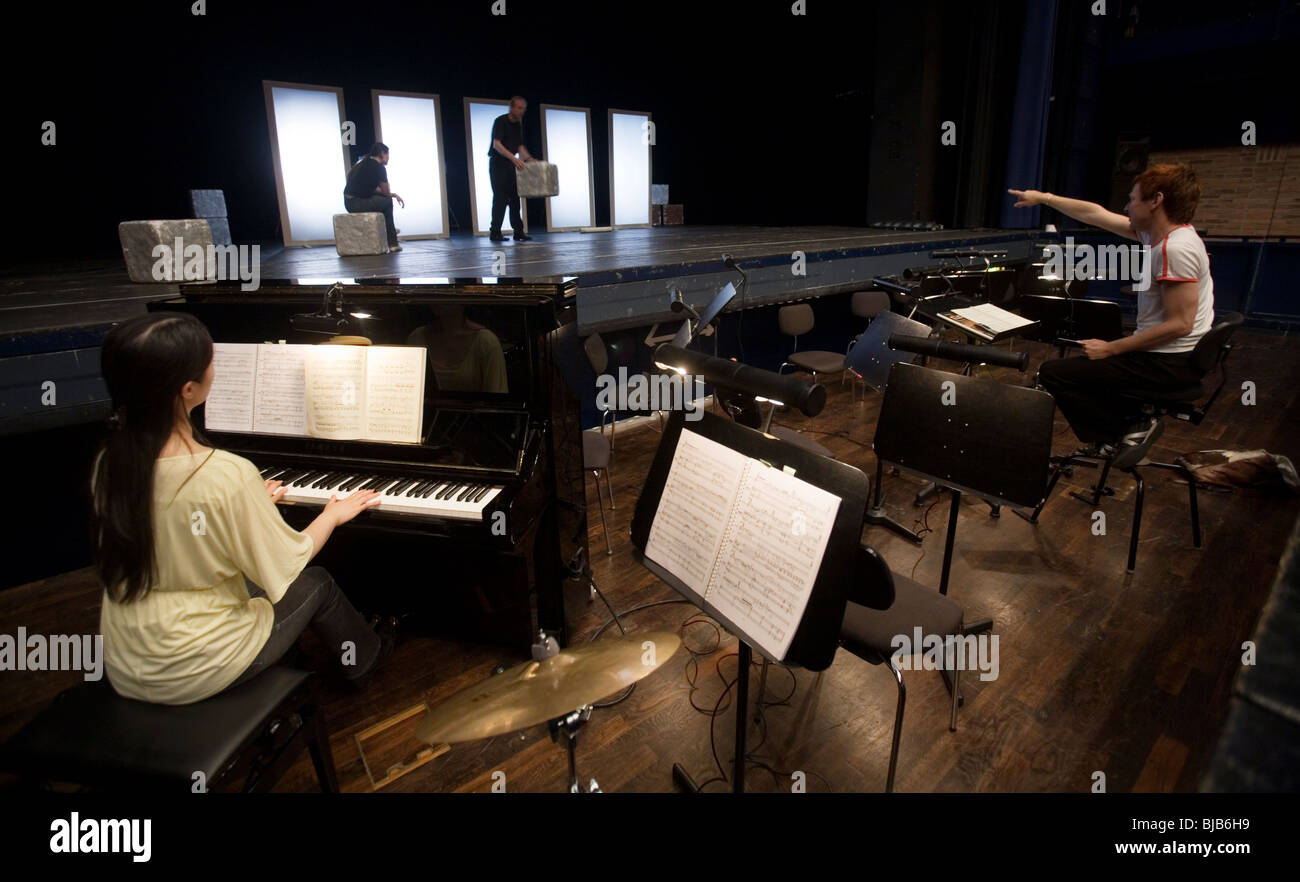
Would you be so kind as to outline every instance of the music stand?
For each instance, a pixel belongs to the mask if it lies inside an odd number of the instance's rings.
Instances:
[[[684,348],[688,346],[706,326],[712,323],[737,294],[734,284],[729,282],[715,295],[703,312],[699,313],[693,325],[689,316],[682,324],[672,339],[672,344]]]
[[[1023,317],[1036,319],[1040,324],[1039,332],[1023,334],[1028,339],[1060,345],[1062,356],[1065,344],[1060,342],[1061,338],[1070,341],[1089,339],[1114,340],[1123,336],[1123,314],[1119,304],[1109,301],[1047,295],[1026,295],[1020,298],[1020,309]]]
[[[900,334],[925,337],[931,333],[931,329],[923,323],[892,312],[882,312],[876,316],[866,330],[855,342],[846,356],[845,363],[864,383],[877,391],[884,392],[887,387],[891,371],[897,363],[911,363],[914,354],[892,349],[888,342],[891,335]],[[885,527],[919,545],[922,538],[901,523],[886,515],[883,508],[883,467],[878,458],[871,505],[865,516],[866,523]]]
[[[947,595],[961,494],[970,493],[993,505],[1035,509],[1045,492],[1051,452],[1055,403],[1051,395],[1040,390],[900,363],[892,368],[873,444],[878,460],[927,479],[952,492],[939,591]],[[966,628],[967,634],[990,630],[993,622],[987,618]]]
[[[765,465],[785,472],[840,499],[810,596],[784,656],[775,661],[820,672],[830,666],[837,650],[847,599],[852,590],[864,512],[869,490],[868,478],[859,470],[709,413],[687,427],[681,410],[671,415],[637,504],[631,527],[635,559],[739,638],[733,792],[744,791],[746,729],[748,722],[748,680],[754,646],[762,647],[766,641],[744,631],[666,566],[644,555],[684,428]],[[674,780],[688,789],[697,789],[686,770],[674,764]]]

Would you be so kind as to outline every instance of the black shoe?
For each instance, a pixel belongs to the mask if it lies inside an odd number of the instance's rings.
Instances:
[[[490,232],[489,237],[489,241],[496,242],[504,242],[504,236],[499,232]]]
[[[1138,465],[1146,455],[1159,437],[1163,429],[1163,422],[1151,416],[1135,426],[1121,439],[1111,467],[1122,470]]]
[[[373,626],[380,639],[380,646],[379,651],[375,659],[365,672],[355,677],[344,677],[344,683],[351,691],[360,692],[367,688],[373,676],[394,653],[398,639],[398,620],[392,617],[377,620]]]
[[[533,237],[529,236],[525,234],[515,234],[513,237],[515,241],[521,242],[532,241]]]

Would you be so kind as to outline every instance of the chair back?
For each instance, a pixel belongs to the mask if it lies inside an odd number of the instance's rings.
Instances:
[[[593,333],[584,340],[583,346],[592,369],[597,376],[605,374],[608,366],[608,352],[601,336],[597,333]]]
[[[895,598],[895,585],[892,572],[881,554],[872,546],[860,544],[858,548],[855,577],[848,596],[849,601],[875,610],[887,610],[893,605]]]
[[[797,337],[807,333],[814,328],[814,315],[812,307],[807,303],[782,306],[778,313],[778,323],[781,333],[792,336]]]
[[[853,314],[860,318],[873,319],[881,312],[890,309],[890,299],[888,294],[883,291],[872,290],[853,292],[851,300],[851,309]]]
[[[1244,317],[1241,313],[1233,312],[1219,317],[1197,343],[1191,354],[1193,362],[1199,371],[1204,375],[1218,367],[1225,360],[1230,349],[1229,341],[1235,332],[1244,322]]]

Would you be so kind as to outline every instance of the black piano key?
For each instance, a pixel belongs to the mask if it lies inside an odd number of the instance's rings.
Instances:
[[[438,500],[444,500],[450,497],[452,492],[459,489],[461,485],[452,482],[447,484],[444,488],[437,493],[434,498]]]
[[[377,481],[372,489],[375,489],[377,492],[382,493],[389,487],[396,481],[391,476],[384,476]]]
[[[264,478],[268,478],[270,472],[272,472],[275,467],[271,466],[259,470],[259,474]]]
[[[394,496],[402,495],[406,489],[415,483],[414,479],[402,479],[386,491],[387,495]]]
[[[489,486],[484,486],[479,492],[472,497],[471,501],[476,503],[486,495],[492,488]]]
[[[420,498],[428,498],[443,487],[443,482],[439,481],[431,481],[420,494]]]
[[[470,494],[475,492],[479,489],[477,485],[467,485],[465,489],[456,497],[456,501],[465,501]]]
[[[261,473],[264,479],[269,480],[274,480],[278,479],[278,476],[288,471],[285,467],[279,466],[272,466]]]
[[[311,485],[313,489],[322,489],[330,484],[338,477],[338,473],[334,472],[330,472],[315,481]]]
[[[361,490],[370,490],[375,489],[375,486],[382,480],[381,476],[372,476],[361,483],[356,489]]]
[[[349,493],[366,478],[364,475],[357,475],[355,474],[350,476],[339,485],[337,489],[342,493]]]
[[[429,482],[425,481],[416,481],[412,486],[407,489],[403,495],[409,498],[414,498],[418,497],[424,488]]]
[[[283,482],[286,486],[291,484],[295,480],[305,474],[305,470],[295,468],[291,468],[280,474],[277,479]]]
[[[318,470],[313,470],[307,472],[292,482],[292,485],[296,487],[307,487],[316,479],[323,476],[324,473]]]

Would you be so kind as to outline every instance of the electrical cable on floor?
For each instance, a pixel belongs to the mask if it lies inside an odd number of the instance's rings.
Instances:
[[[592,642],[612,624],[617,623],[622,633],[627,634],[621,623],[620,615],[615,612],[605,597],[595,585],[593,580],[592,587],[609,608],[614,618],[604,624],[588,638],[588,643]],[[631,696],[636,687],[637,683],[633,683],[620,695],[614,699],[602,702],[596,702],[592,704],[593,709],[600,709],[612,707],[622,702]],[[679,598],[652,602],[634,607],[622,613],[623,616],[654,607],[671,604],[690,603],[684,598]]]

